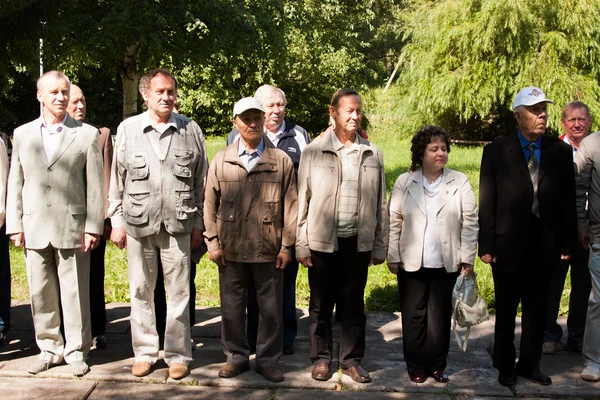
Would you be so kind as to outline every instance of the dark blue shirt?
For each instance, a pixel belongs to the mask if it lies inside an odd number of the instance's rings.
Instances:
[[[520,130],[518,130],[518,137],[523,149],[524,154],[526,162],[528,162],[530,155],[530,151],[527,147],[530,143],[534,143],[534,155],[539,166],[540,161],[541,135],[533,142],[529,142],[522,134]]]

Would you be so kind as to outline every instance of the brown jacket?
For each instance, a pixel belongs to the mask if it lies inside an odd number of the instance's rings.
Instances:
[[[279,252],[290,252],[295,243],[297,215],[297,191],[293,165],[291,159],[281,150],[274,147],[266,137],[264,152],[252,170],[248,173],[238,155],[238,145],[237,141],[216,153],[211,163],[207,179],[204,206],[205,237],[209,252],[222,249],[226,260],[237,262],[275,262]]]

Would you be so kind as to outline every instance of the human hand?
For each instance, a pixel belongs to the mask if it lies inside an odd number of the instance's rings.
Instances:
[[[480,257],[481,261],[485,263],[486,264],[488,264],[492,262],[495,263],[496,261],[496,256],[493,256],[489,254],[485,254]]]
[[[11,234],[10,237],[10,239],[13,243],[15,247],[23,247],[25,246],[25,242],[24,233],[20,232],[20,233]]]
[[[462,270],[462,274],[463,276],[467,276],[473,273],[473,269],[474,269],[472,265],[464,263],[461,263]]]
[[[115,244],[119,249],[123,249],[127,247],[127,240],[126,233],[123,227],[120,227],[116,228],[112,228],[110,238]]]
[[[191,236],[191,248],[194,249],[198,248],[201,246],[204,239],[202,230],[194,228],[192,231]]]
[[[399,267],[400,263],[397,262],[393,263],[389,263],[388,261],[387,265],[390,272],[397,275]]]
[[[88,252],[95,248],[99,245],[100,241],[100,235],[87,233],[84,233],[83,243],[82,248],[84,252]]]
[[[276,268],[279,269],[283,270],[291,260],[291,255],[286,252],[280,252],[277,256],[276,264]]]
[[[372,258],[370,261],[369,266],[373,265],[377,265],[382,264],[385,260],[385,258]]]
[[[313,266],[311,257],[299,257],[301,258],[297,258],[298,262],[304,266],[305,267],[311,267]]]
[[[218,249],[209,253],[209,259],[220,267],[225,267],[226,263],[224,255],[222,250]]]
[[[589,231],[584,231],[582,232],[578,232],[578,240],[581,247],[585,249],[589,249],[590,237]]]

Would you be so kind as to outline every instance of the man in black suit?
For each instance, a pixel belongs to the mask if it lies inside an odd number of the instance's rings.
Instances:
[[[576,242],[574,183],[572,152],[571,147],[557,138],[545,136],[548,115],[547,104],[551,103],[540,88],[526,87],[518,93],[513,104],[514,115],[519,127],[517,132],[487,145],[483,152],[480,176],[480,225],[479,254],[483,262],[491,263],[495,289],[496,320],[493,357],[494,365],[499,371],[498,382],[508,387],[516,383],[516,374],[539,384],[547,385],[552,383],[551,378],[540,371],[539,366],[542,348],[550,280],[560,260],[568,260]],[[522,305],[522,329],[519,360],[515,367],[514,328],[519,301]]]

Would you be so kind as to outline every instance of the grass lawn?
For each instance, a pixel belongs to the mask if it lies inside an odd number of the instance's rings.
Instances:
[[[365,108],[370,120],[369,139],[378,145],[383,151],[386,165],[386,177],[388,193],[400,174],[407,171],[410,164],[410,138],[401,138],[397,128],[397,115],[394,111],[395,105],[392,94],[381,95],[381,88],[376,88],[365,97]],[[371,267],[365,293],[366,308],[371,311],[398,311],[398,300],[396,276],[390,273],[385,265]],[[105,294],[107,302],[129,302],[129,296],[126,253],[110,243],[107,245],[106,260]],[[197,289],[196,305],[204,306],[219,306],[218,270],[216,266],[205,256],[197,267],[198,271],[195,282]],[[452,146],[450,154],[448,167],[462,172],[468,176],[476,196],[478,196],[479,171],[482,147],[466,147]],[[11,248],[12,284],[12,298],[25,301],[29,295],[22,249]],[[490,267],[482,263],[477,258],[475,269],[478,274],[480,290],[490,309],[494,309],[493,292],[493,285]],[[297,307],[308,307],[309,293],[307,270],[300,266],[297,282]],[[225,137],[209,137],[207,141],[207,150],[210,159],[225,144]],[[568,277],[561,304],[561,314],[565,314],[568,309],[568,297],[570,290],[570,282]]]

